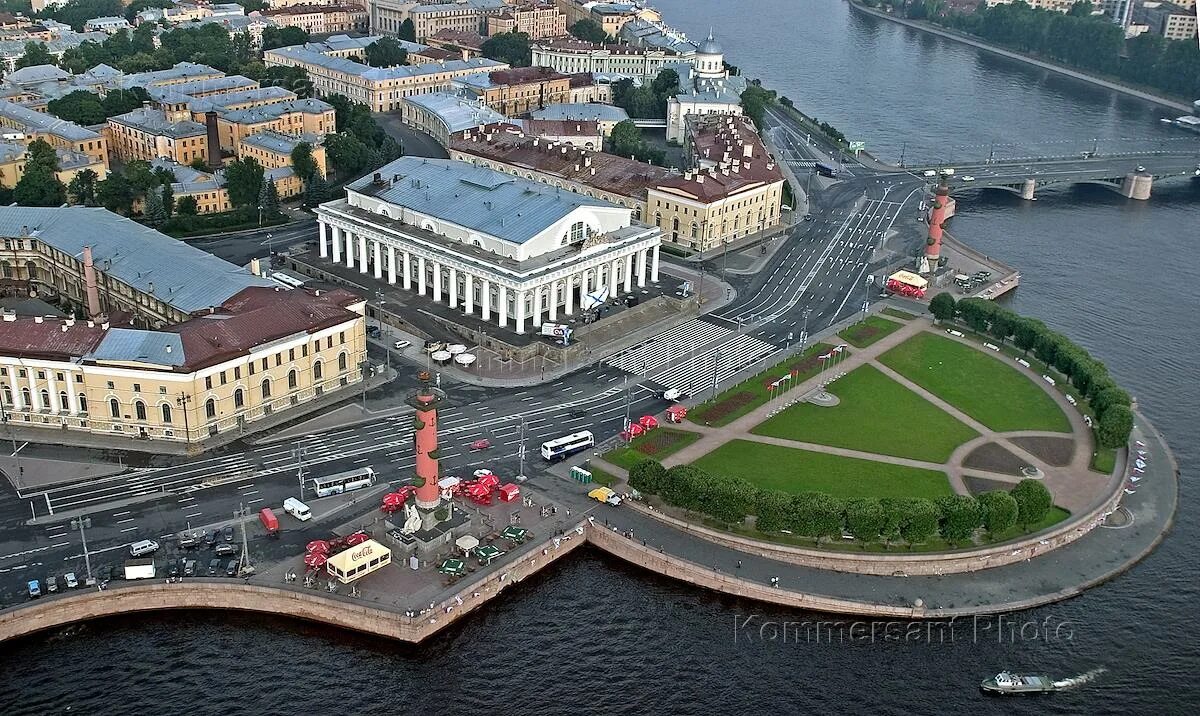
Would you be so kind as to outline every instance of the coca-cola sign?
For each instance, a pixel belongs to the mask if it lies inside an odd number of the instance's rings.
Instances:
[[[360,548],[351,552],[350,556],[352,561],[356,562],[366,558],[373,553],[373,547],[370,545],[365,545]]]

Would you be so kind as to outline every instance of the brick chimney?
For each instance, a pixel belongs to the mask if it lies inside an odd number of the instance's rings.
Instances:
[[[99,299],[97,277],[91,247],[86,245],[83,249],[83,256],[86,296],[89,319],[94,319],[102,313]]]

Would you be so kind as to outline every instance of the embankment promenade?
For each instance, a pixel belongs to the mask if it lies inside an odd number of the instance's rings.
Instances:
[[[1044,69],[1184,113],[1189,113],[1193,110],[1190,105],[1152,92],[1078,70],[1050,61],[1034,57],[998,46],[966,34],[937,26],[927,22],[898,17],[894,14],[868,7],[852,0],[847,1],[854,10],[961,43],[998,55]]]

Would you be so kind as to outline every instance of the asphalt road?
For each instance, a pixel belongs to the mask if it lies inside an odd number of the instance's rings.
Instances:
[[[697,390],[718,383],[800,341],[806,327],[812,333],[858,311],[878,292],[865,280],[893,261],[912,254],[921,244],[921,226],[914,218],[928,181],[909,174],[882,173],[862,165],[853,165],[834,182],[814,182],[810,205],[814,220],[797,226],[781,239],[761,270],[751,276],[726,275],[739,295],[719,310],[549,384],[521,390],[446,384],[450,406],[441,412],[442,467],[446,474],[463,474],[484,465],[513,476],[520,470],[518,451],[522,429],[528,446],[525,473],[536,476],[545,466],[537,450],[541,442],[574,431],[589,429],[602,441],[620,431],[628,417],[659,413],[669,404],[658,396],[663,386]],[[320,432],[294,442],[255,446],[240,444],[192,460],[155,462],[121,475],[57,487],[21,500],[10,490],[0,493],[0,603],[23,600],[24,580],[83,570],[81,535],[64,522],[26,526],[31,514],[87,512],[92,522],[86,536],[94,564],[120,564],[131,541],[167,538],[183,530],[230,522],[238,505],[279,507],[285,498],[299,494],[299,469],[294,449],[304,447],[304,474],[312,478],[370,464],[385,482],[403,483],[413,465],[410,422],[405,408],[365,424]],[[316,238],[314,222],[196,241],[192,244],[237,263]],[[808,145],[797,131],[788,128],[789,158],[798,177],[807,173],[812,157],[832,148]],[[407,371],[395,384],[370,394],[372,406],[395,408],[413,380]],[[719,255],[703,262],[708,275],[720,275],[723,263]],[[474,453],[468,445],[478,438],[489,438],[492,448]],[[414,370],[423,363],[413,354]]]

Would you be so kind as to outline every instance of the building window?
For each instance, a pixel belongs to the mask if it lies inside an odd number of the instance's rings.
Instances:
[[[255,375],[256,371],[256,365],[254,361],[251,361],[248,365],[249,371],[249,375]]]
[[[0,388],[3,392],[3,399],[5,404],[9,405],[13,405],[12,391],[9,385],[5,384]]]
[[[234,376],[235,380],[237,380],[241,378],[241,371],[240,367],[235,367],[234,370]]]
[[[69,410],[69,398],[67,392],[61,391],[59,394],[59,399],[60,409],[65,411]]]
[[[212,389],[212,380],[211,376],[209,376],[205,378],[205,387],[208,391]]]
[[[339,371],[344,372],[347,370],[347,354],[343,352],[344,353],[339,354],[338,363],[339,367]]]
[[[234,402],[235,408],[244,408],[244,394],[243,389],[239,388],[234,391]]]
[[[43,409],[49,409],[51,406],[49,392],[43,388],[40,392],[41,405]]]
[[[161,405],[162,421],[165,424],[170,424],[172,421],[172,410],[169,404],[165,403]]]
[[[295,349],[293,348],[289,350],[289,362],[294,361],[295,359]]]
[[[226,371],[221,371],[219,375],[220,384],[224,386],[227,382]]]
[[[262,381],[261,387],[262,399],[269,399],[271,396],[271,387],[270,380],[271,379],[267,378]]]
[[[282,353],[279,353],[275,354],[275,363],[276,367],[277,367],[281,366],[282,362]]]
[[[110,414],[112,418],[120,418],[120,407],[119,402],[116,398],[112,398],[109,402],[110,410]]]
[[[298,381],[297,371],[293,369],[289,372],[288,377],[288,389],[294,389],[297,387]]]
[[[322,379],[322,371],[323,373],[322,363],[319,361],[314,363],[313,367],[313,371],[314,379],[318,381]]]
[[[135,411],[136,419],[143,421],[147,419],[146,408],[145,404],[141,401],[135,401],[134,405]]]
[[[134,382],[133,387],[133,392],[141,392],[141,388],[140,384]]]
[[[216,417],[216,410],[215,399],[209,398],[205,404],[205,411],[207,419],[211,419]]]
[[[82,393],[78,395],[80,411],[84,413],[88,412],[87,398],[85,394]]]

